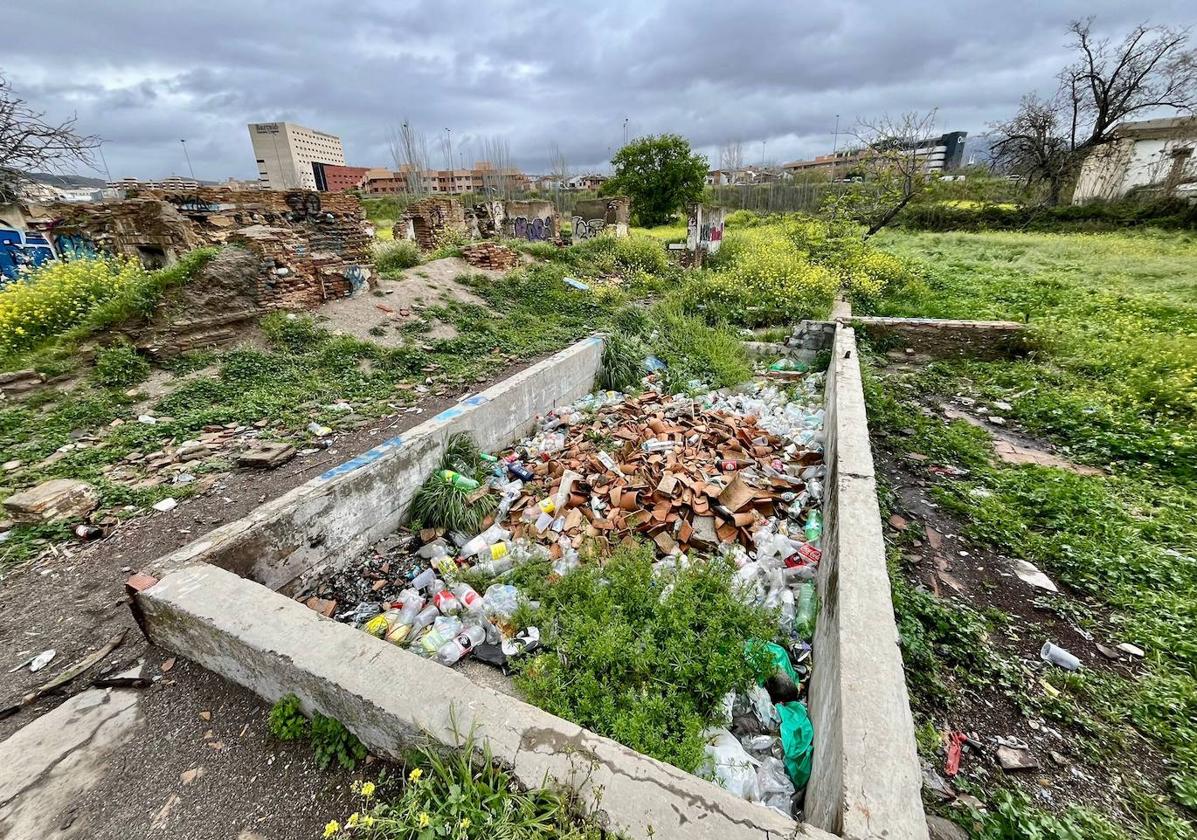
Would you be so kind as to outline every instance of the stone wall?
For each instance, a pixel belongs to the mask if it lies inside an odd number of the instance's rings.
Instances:
[[[552,242],[559,238],[559,221],[556,209],[552,202],[541,200],[528,200],[526,201],[508,201],[504,203],[504,218],[502,226],[503,236],[509,238]]]
[[[627,236],[630,213],[631,199],[621,196],[614,196],[605,198],[579,200],[575,205],[572,218],[573,238],[575,242],[603,234],[621,237]]]

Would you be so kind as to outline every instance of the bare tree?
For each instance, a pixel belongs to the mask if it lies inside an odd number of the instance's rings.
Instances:
[[[392,128],[390,144],[392,156],[396,169],[404,173],[408,192],[414,195],[423,195],[427,192],[425,178],[428,167],[428,146],[426,136],[411,125],[410,121],[404,120],[399,128]]]
[[[553,184],[552,189],[554,203],[559,211],[563,210],[561,195],[566,183],[570,176],[568,164],[565,154],[557,143],[552,142],[550,152],[550,169],[549,174]]]
[[[999,138],[993,145],[994,160],[1016,173],[1047,186],[1049,203],[1058,203],[1065,186],[1074,175],[1086,154],[1111,141],[1118,123],[1165,109],[1192,114],[1197,108],[1197,50],[1191,49],[1189,29],[1139,24],[1118,43],[1093,35],[1092,18],[1070,24],[1075,60],[1061,71],[1056,95],[1047,101],[1033,96],[1024,98],[1018,113],[1012,119],[994,126]]]
[[[511,155],[508,141],[504,138],[490,137],[482,141],[482,162],[486,163],[483,169],[483,186],[488,198],[496,198],[509,199],[513,197],[514,189],[514,181]]]
[[[743,157],[743,147],[740,140],[731,140],[721,145],[719,153],[719,169],[725,173],[734,174],[742,169],[744,164]]]
[[[937,111],[933,110],[926,112],[909,112],[893,117],[887,114],[878,119],[859,121],[854,133],[859,143],[854,164],[849,171],[855,172],[856,180],[850,188],[830,194],[823,211],[830,215],[847,217],[867,226],[866,239],[878,232],[893,220],[903,208],[925,188],[930,179],[929,162]]]
[[[26,180],[25,173],[59,169],[73,170],[75,164],[91,165],[93,152],[100,144],[99,138],[92,135],[81,135],[77,132],[75,115],[57,124],[46,121],[44,112],[34,110],[14,92],[8,79],[0,72],[0,203],[12,202],[19,197],[21,184]]]

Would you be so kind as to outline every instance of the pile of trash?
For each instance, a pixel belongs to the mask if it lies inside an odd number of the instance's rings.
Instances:
[[[811,730],[801,698],[809,673],[817,604],[813,579],[821,558],[823,455],[822,375],[808,374],[781,384],[755,382],[737,389],[671,397],[650,389],[636,396],[600,391],[540,418],[535,433],[505,453],[481,456],[492,466],[487,480],[475,489],[474,479],[446,469],[439,476],[472,494],[498,494],[497,509],[477,535],[435,529],[396,533],[374,546],[363,564],[345,569],[319,586],[308,606],[450,667],[468,655],[500,667],[540,645],[537,627],[520,627],[514,619],[522,594],[507,581],[514,568],[538,559],[555,575],[566,576],[589,556],[603,556],[623,541],[647,538],[657,547],[659,575],[688,566],[691,553],[722,556],[735,565],[735,591],[745,602],[776,611],[783,646],[768,644],[777,673],[745,695],[729,695],[724,702],[725,727],[708,732],[708,766],[698,770],[742,797],[791,813],[794,794],[809,777]],[[465,579],[494,581],[480,592]]]

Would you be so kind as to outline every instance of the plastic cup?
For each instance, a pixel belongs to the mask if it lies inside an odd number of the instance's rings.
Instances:
[[[1040,652],[1041,659],[1068,670],[1073,671],[1078,669],[1081,664],[1079,659],[1074,655],[1065,649],[1059,647],[1049,642],[1045,642]]]

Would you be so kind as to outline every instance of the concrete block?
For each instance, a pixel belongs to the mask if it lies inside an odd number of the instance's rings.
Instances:
[[[137,596],[149,637],[158,645],[185,655],[272,701],[289,692],[298,695],[308,713],[316,710],[341,720],[374,751],[394,756],[424,739],[450,748],[461,744],[463,734],[472,730],[526,787],[555,783],[576,791],[585,807],[596,811],[608,826],[628,837],[666,840],[759,840],[787,838],[831,840],[831,835],[736,797],[714,785],[498,692],[474,684],[466,677],[350,627],[325,619],[298,603],[219,568],[204,564],[175,571]]]
[[[806,792],[806,815],[810,823],[847,838],[886,838],[890,840],[926,840],[928,833],[921,802],[921,779],[915,747],[913,726],[893,610],[860,375],[853,330],[839,327],[826,387],[828,480],[826,485],[824,550],[817,580],[820,608],[814,641],[815,663],[807,701],[815,733],[812,776]]]
[[[216,529],[142,570],[161,578],[168,570],[199,562],[212,563],[287,593],[297,592],[310,578],[326,570],[331,563],[351,558],[371,543],[391,532],[404,521],[412,496],[440,460],[446,438],[457,432],[469,432],[482,449],[500,448],[531,428],[537,415],[589,393],[601,359],[602,340],[596,337],[583,340],[478,394],[469,397],[409,431],[330,469],[308,482],[263,505],[245,517]]]

